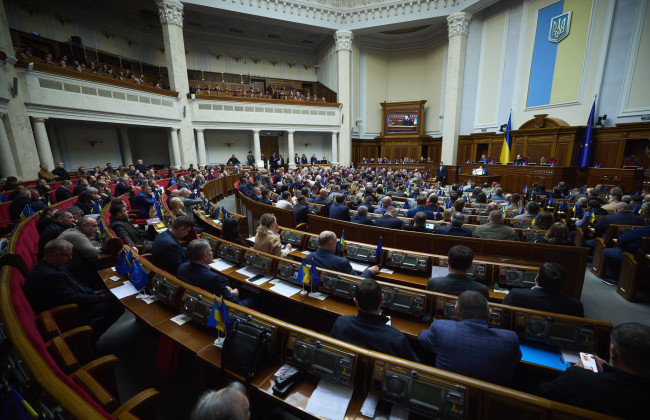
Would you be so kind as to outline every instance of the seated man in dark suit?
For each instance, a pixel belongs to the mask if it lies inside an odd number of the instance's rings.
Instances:
[[[375,210],[374,203],[374,198],[369,195],[365,197],[365,201],[360,204],[357,208],[357,212],[361,207],[366,207],[368,213],[374,213],[376,209]]]
[[[126,175],[125,175],[120,178],[120,180],[117,184],[114,191],[114,197],[118,197],[132,190],[133,188],[131,184],[131,179]]]
[[[456,245],[449,250],[448,259],[449,275],[442,277],[429,278],[427,285],[427,290],[445,294],[458,295],[467,290],[472,290],[480,293],[489,298],[487,286],[476,281],[472,280],[467,277],[467,273],[472,266],[473,256],[473,252],[469,247],[462,245]]]
[[[408,197],[408,195],[405,191],[405,187],[404,185],[400,185],[397,191],[393,193],[393,196],[398,197]]]
[[[491,311],[488,307],[488,302],[486,297],[475,291],[470,290],[462,293],[457,300],[455,310],[458,321],[443,319],[435,320],[428,330],[419,331],[418,339],[422,346],[435,354],[437,368],[507,387],[511,385],[513,372],[522,355],[519,345],[519,341],[515,332],[496,328],[488,328],[488,321]]]
[[[154,205],[155,199],[151,186],[145,185],[139,193],[135,197],[133,203],[133,208],[138,210],[140,218],[149,219],[151,209]]]
[[[297,204],[292,207],[293,214],[296,220],[296,224],[304,223],[308,223],[309,207],[307,197],[303,195],[299,195],[297,199]]]
[[[374,223],[370,217],[368,215],[368,209],[369,208],[360,206],[357,211],[357,213],[352,216],[350,221],[353,223],[361,224],[366,225],[374,225]]]
[[[345,196],[342,194],[337,194],[335,197],[334,204],[330,207],[329,212],[329,218],[337,220],[350,221],[350,213],[349,208],[346,203]]]
[[[363,279],[357,284],[353,299],[358,312],[357,316],[339,316],[335,322],[330,333],[331,337],[347,342],[351,344],[386,354],[417,362],[420,360],[413,351],[404,333],[391,326],[387,325],[388,318],[380,314],[380,308],[384,298],[380,285],[374,279]]]
[[[123,242],[131,247],[135,247],[139,245],[143,246],[142,253],[150,253],[153,245],[152,241],[148,241],[143,239],[144,232],[137,228],[130,222],[128,210],[124,204],[117,204],[111,206],[109,210],[110,214],[110,227]],[[117,199],[116,202],[120,203]]]
[[[31,194],[30,190],[23,188],[18,188],[16,192],[15,196],[9,205],[9,212],[11,220],[19,220],[22,213],[25,207],[26,206],[31,203]]]
[[[306,264],[316,264],[317,267],[337,271],[348,274],[352,274],[356,275],[350,263],[346,258],[340,257],[334,254],[337,246],[337,239],[335,233],[330,231],[322,231],[319,236],[319,251],[313,252],[306,257]],[[379,267],[375,265],[366,269],[360,276],[370,278],[379,272]]]
[[[428,196],[427,203],[429,204],[426,204],[425,209],[430,211],[435,214],[438,210],[438,197],[436,194],[432,194]]]
[[[44,248],[43,258],[38,261],[27,275],[23,290],[35,313],[38,313],[62,305],[74,303],[79,306],[76,316],[80,325],[91,325],[94,330],[94,339],[97,340],[102,333],[119,318],[124,311],[124,306],[107,290],[94,290],[82,285],[64,266],[73,255],[73,246],[69,241],[55,239],[47,243]]]
[[[391,205],[386,210],[383,216],[378,218],[374,222],[375,226],[393,229],[402,229],[403,225],[403,221],[397,218],[397,208]]]
[[[59,186],[55,192],[55,197],[58,203],[59,202],[60,202],[68,199],[72,197],[73,195],[72,191],[73,187],[72,181],[68,180],[64,180],[61,186]]]
[[[71,212],[65,211],[58,211],[52,217],[53,221],[44,229],[39,238],[37,258],[42,258],[45,245],[50,241],[57,238],[64,230],[72,228],[75,224],[75,220]]]
[[[228,286],[228,281],[221,275],[214,271],[210,270],[209,265],[214,259],[211,246],[205,239],[195,239],[188,244],[187,251],[189,260],[182,263],[178,269],[178,278],[187,283],[205,290],[228,301],[245,306],[250,306],[250,299],[240,300],[238,289]]]
[[[435,213],[425,208],[427,200],[426,196],[420,194],[417,198],[417,206],[408,210],[407,217],[412,218],[414,217],[416,213],[420,212],[424,212],[428,220],[435,220]]]
[[[502,303],[507,305],[538,310],[580,317],[584,317],[584,308],[582,303],[577,299],[567,296],[560,295],[561,289],[566,279],[567,274],[563,267],[555,263],[545,263],[539,270],[535,282],[535,286],[530,289],[520,288],[512,288],[505,298]]]
[[[177,274],[178,267],[184,262],[188,260],[186,249],[182,247],[179,241],[187,236],[193,228],[193,222],[188,216],[179,216],[172,221],[167,231],[160,233],[154,241],[152,249],[152,262],[158,267],[168,272],[173,275]]]
[[[86,191],[89,186],[89,181],[85,178],[79,178],[77,184],[72,192],[73,196],[77,196],[81,194],[82,192]]]
[[[599,372],[584,368],[581,360],[557,378],[538,387],[537,394],[544,398],[618,417],[630,419],[643,419],[647,414],[647,399],[650,394],[650,327],[639,323],[626,323],[617,325],[612,331],[610,348],[610,364],[594,355]]]
[[[60,180],[68,180],[71,178],[70,177],[68,173],[65,169],[63,162],[58,162],[56,166],[57,167],[52,170],[52,173]]]
[[[619,202],[614,208],[614,213],[602,217],[598,222],[594,228],[594,235],[597,237],[604,237],[609,226],[614,224],[618,225],[645,226],[645,221],[642,216],[631,212],[626,202]],[[594,240],[587,240],[585,243],[589,242],[591,247],[596,244]]]
[[[427,218],[425,212],[419,211],[421,212],[416,213],[413,219],[413,225],[408,225],[404,226],[405,230],[418,232],[429,233],[433,233],[433,230],[427,229],[426,226],[426,222]]]
[[[438,231],[439,234],[456,236],[467,237],[472,237],[472,229],[461,227],[466,221],[466,217],[463,213],[459,212],[454,212],[451,217],[451,224],[446,226],[441,226]]]
[[[331,203],[329,199],[328,198],[328,191],[324,188],[323,188],[319,191],[319,195],[314,199],[314,203],[317,204],[326,205],[330,205]]]

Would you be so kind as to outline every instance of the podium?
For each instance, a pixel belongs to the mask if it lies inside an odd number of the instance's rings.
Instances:
[[[459,179],[459,182],[466,185],[469,181],[473,181],[480,185],[486,182],[491,185],[494,182],[501,183],[501,175],[474,175],[470,173],[466,174],[462,173],[458,175]]]

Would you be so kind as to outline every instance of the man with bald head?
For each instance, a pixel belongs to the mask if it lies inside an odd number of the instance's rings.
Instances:
[[[246,389],[240,382],[233,382],[226,387],[218,391],[211,390],[204,393],[200,398],[191,415],[191,420],[250,420],[250,404],[246,395]]]
[[[350,263],[346,258],[340,257],[334,254],[337,246],[337,238],[335,233],[330,231],[322,231],[319,236],[319,249],[306,257],[307,264],[314,264],[318,267],[349,274],[356,275]],[[366,269],[360,276],[370,278],[379,272],[379,267],[375,265]]]

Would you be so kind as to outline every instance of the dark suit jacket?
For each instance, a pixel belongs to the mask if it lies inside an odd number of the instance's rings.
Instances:
[[[70,198],[73,196],[72,192],[68,189],[62,186],[60,186],[55,192],[55,197],[58,203],[59,202],[60,202]]]
[[[407,217],[412,218],[414,217],[417,212],[423,212],[425,213],[428,220],[432,220],[435,218],[435,214],[432,211],[428,210],[424,207],[416,207],[409,209],[407,213]]]
[[[621,211],[616,213],[610,214],[601,218],[598,222],[595,227],[595,236],[601,237],[605,235],[608,227],[613,224],[624,225],[629,225],[644,226],[645,222],[644,218],[640,215],[625,211]]]
[[[134,166],[136,170],[137,170],[143,173],[147,170],[145,165],[143,164],[135,164]]]
[[[188,261],[180,265],[178,269],[178,278],[194,286],[198,287],[234,303],[239,303],[239,298],[237,294],[232,293],[226,288],[227,284],[227,280],[219,274],[211,270],[206,266]]]
[[[354,271],[350,263],[346,258],[340,257],[328,250],[321,249],[308,255],[305,260],[307,264],[315,263],[317,267],[341,272],[343,273],[357,275]],[[360,275],[366,278],[372,278],[372,273],[368,270],[366,270]]]
[[[370,217],[368,216],[364,217],[360,217],[358,214],[354,214],[351,218],[350,222],[354,223],[366,225],[374,225],[374,223]]]
[[[537,395],[556,401],[627,419],[645,419],[647,415],[647,399],[650,394],[650,379],[631,375],[604,363],[602,372],[597,373],[578,367],[571,367],[564,373],[552,381],[540,385],[537,391]]]
[[[57,167],[52,170],[52,173],[56,175],[56,177],[60,179],[61,180],[69,180],[70,178],[69,174],[68,173],[65,169],[59,168]]]
[[[119,182],[116,186],[114,192],[114,197],[118,197],[126,193],[131,190],[132,190],[133,186],[128,186],[122,182]]]
[[[413,351],[405,335],[395,328],[386,324],[388,318],[384,316],[367,313],[368,312],[359,311],[357,316],[342,316],[338,317],[333,326],[330,335],[332,337],[349,343],[358,346],[390,355],[417,362],[419,362],[418,357]]]
[[[39,238],[38,247],[38,252],[37,257],[40,259],[43,255],[44,246],[50,241],[57,238],[66,228],[58,223],[56,222],[52,222],[44,229]]]
[[[297,204],[293,206],[292,210],[296,219],[296,223],[298,224],[303,223],[308,223],[309,207],[305,205]]]
[[[350,221],[350,215],[349,206],[342,204],[333,204],[329,210],[329,218],[332,219],[347,221]]]
[[[312,164],[317,164],[319,162],[317,158],[315,157],[311,157],[310,162]]]
[[[87,190],[87,188],[82,186],[79,184],[77,184],[72,192],[73,196],[77,196],[83,192]]]
[[[135,197],[133,203],[133,207],[139,210],[139,214],[140,218],[148,219],[151,207],[154,206],[155,198],[144,193],[144,191],[140,191]]]
[[[9,207],[9,212],[11,220],[15,220],[19,219],[22,212],[24,208],[27,204],[31,204],[31,197],[19,196],[10,202]]]
[[[634,253],[640,246],[642,238],[650,236],[650,225],[642,228],[637,228],[627,232],[618,237],[618,246],[625,251]]]
[[[65,266],[55,267],[40,259],[30,271],[27,275],[23,290],[35,313],[39,313],[45,310],[66,304],[75,303],[81,307],[102,301],[102,297],[94,294],[94,290],[82,285],[73,277]]]
[[[462,226],[448,225],[446,226],[441,226],[438,231],[439,234],[456,236],[467,237],[472,237],[472,230],[468,228],[463,228]]]
[[[406,225],[408,226],[404,226],[404,230],[417,232],[428,233],[435,233],[431,230],[426,228],[426,226],[420,226],[410,225]]]
[[[174,235],[168,230],[158,235],[154,241],[152,249],[152,262],[158,267],[168,272],[173,275],[177,274],[178,267],[184,262],[188,260],[186,249],[182,247]]]
[[[121,240],[126,244],[130,246],[143,245],[144,241],[141,234],[139,230],[133,226],[129,220],[119,219],[113,218],[110,223],[110,227]]]
[[[447,167],[443,165],[444,166],[439,166],[436,173],[436,177],[440,180],[441,179],[446,179],[447,175]]]
[[[512,374],[522,355],[519,346],[519,341],[515,332],[496,328],[488,328],[487,320],[467,319],[459,322],[451,320],[440,319],[434,321],[428,330],[419,331],[418,339],[423,347],[436,354],[436,367],[445,370],[508,387],[512,381]]]
[[[447,276],[441,277],[429,278],[427,285],[427,290],[453,295],[460,295],[463,291],[472,290],[481,293],[487,297],[489,297],[488,289],[485,285],[470,279],[463,275],[449,273]]]
[[[393,217],[385,214],[381,217],[377,218],[374,222],[376,226],[387,228],[396,229],[402,229],[403,225],[402,220]]]
[[[558,295],[550,293],[541,287],[535,287],[530,289],[518,288],[512,288],[505,298],[502,303],[506,305],[514,306],[580,317],[584,317],[584,311],[583,304],[577,299],[567,296]]]

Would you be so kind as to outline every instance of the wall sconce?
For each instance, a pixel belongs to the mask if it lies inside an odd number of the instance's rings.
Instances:
[[[42,10],[39,6],[23,3],[21,5],[30,15],[39,14],[43,11]]]
[[[130,39],[125,37],[125,39],[129,47],[134,46],[132,45],[137,45],[138,43],[138,41]]]
[[[604,116],[598,116],[597,118],[597,122],[593,125],[603,127],[605,122],[607,118],[607,114],[602,115]]]
[[[287,65],[291,68],[293,68],[296,64],[296,62],[294,61],[287,61]]]
[[[499,132],[505,132],[506,127],[507,129],[507,124],[502,124],[501,126],[500,124]]]
[[[304,62],[303,66],[305,70],[309,69],[311,66],[311,64],[305,63]]]
[[[103,140],[99,139],[87,139],[88,144],[90,145],[93,150],[95,146],[95,145],[99,144],[99,145],[103,144]]]
[[[269,62],[271,62],[274,67],[278,62],[279,64],[279,59],[276,57],[271,57],[269,60]]]
[[[226,141],[225,143],[224,141],[224,145],[226,145],[229,149],[234,143],[230,141]]]
[[[221,52],[217,51],[212,51],[211,53],[212,57],[213,55],[218,61],[220,57],[221,58],[223,54]]]
[[[112,39],[116,37],[116,34],[107,30],[103,30],[102,33],[107,39]]]
[[[230,56],[236,60],[236,62],[240,62],[238,61],[243,58],[241,55],[237,54],[233,54]]]
[[[304,142],[305,148],[310,148],[308,147],[312,144],[310,142],[306,142],[305,144]]]
[[[253,56],[255,57],[251,57],[251,58],[256,65],[260,60],[261,62],[261,57],[257,56]]]

